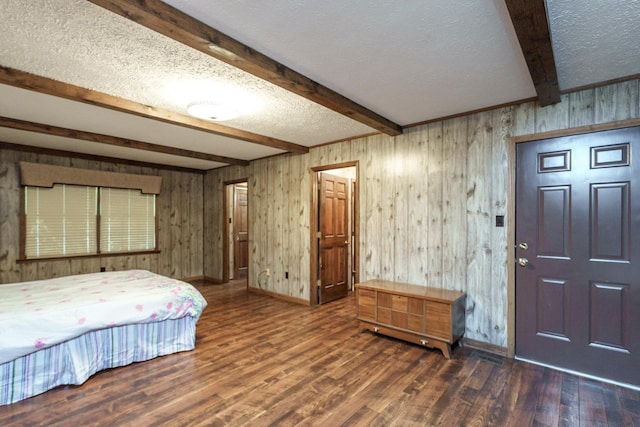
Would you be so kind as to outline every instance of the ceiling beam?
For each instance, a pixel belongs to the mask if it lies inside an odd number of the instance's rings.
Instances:
[[[25,145],[7,142],[0,140],[0,149],[14,150],[16,151],[48,155],[60,157],[64,157],[109,163],[116,163],[135,166],[183,172],[189,173],[206,174],[207,169],[197,169],[158,163],[154,163],[142,161],[138,161],[111,156],[102,156],[91,154],[68,151],[64,150]]]
[[[544,0],[505,0],[507,7],[536,91],[540,105],[545,106],[560,102],[560,93],[548,22]]]
[[[210,154],[140,141],[66,128],[31,122],[0,116],[0,127],[10,128],[25,131],[33,132],[61,137],[76,139],[126,148],[136,149],[178,156],[198,159],[233,165],[247,166],[249,161]]]
[[[132,101],[40,76],[0,65],[0,83],[80,102],[113,110],[127,113],[154,120],[248,142],[266,146],[298,154],[309,153],[309,148],[304,146],[274,138],[237,129],[167,110],[156,108]]]
[[[89,0],[93,3],[188,46],[280,87],[319,104],[388,135],[394,136],[402,133],[402,127],[397,124],[332,90],[291,69],[242,43],[174,8],[158,0]]]

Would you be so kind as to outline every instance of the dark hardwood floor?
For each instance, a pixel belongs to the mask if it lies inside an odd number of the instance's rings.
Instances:
[[[441,353],[361,331],[356,322],[353,296],[316,308],[304,307],[246,291],[245,285],[241,284],[199,286],[209,303],[198,325],[196,349],[96,374],[83,385],[61,387],[30,399],[0,408],[0,425],[94,426],[263,426],[267,425],[360,426],[629,426],[640,425],[640,392],[496,356],[466,347],[454,349],[452,361],[445,360]]]

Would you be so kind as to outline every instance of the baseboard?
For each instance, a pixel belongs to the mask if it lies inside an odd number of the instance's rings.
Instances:
[[[503,357],[507,357],[507,349],[504,347],[498,346],[491,344],[487,343],[466,338],[461,339],[463,345],[472,348],[480,350],[497,355]]]
[[[209,284],[220,284],[229,283],[222,280],[217,278],[215,278],[208,276],[203,276],[206,283]]]
[[[249,286],[248,289],[251,292],[267,295],[275,298],[301,305],[305,305],[309,306],[310,302],[304,299],[291,296],[271,291],[266,290],[259,288]]]
[[[207,276],[202,275],[200,276],[195,276],[191,277],[183,278],[180,280],[193,284],[195,281],[195,283],[207,285],[208,284],[221,284],[225,283],[222,280]]]

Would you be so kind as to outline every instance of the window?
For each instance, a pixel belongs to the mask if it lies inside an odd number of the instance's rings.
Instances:
[[[148,251],[156,249],[156,223],[155,194],[144,194],[139,190],[61,184],[57,184],[50,188],[24,186],[24,222],[25,226],[24,255],[25,259],[33,259]]]
[[[139,191],[126,189],[100,188],[100,245],[102,252],[110,253],[115,252],[130,252],[150,250],[155,249],[156,245],[155,238],[155,194],[143,194]]]

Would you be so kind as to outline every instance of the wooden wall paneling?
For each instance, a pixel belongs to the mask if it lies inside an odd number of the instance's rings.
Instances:
[[[203,276],[204,250],[203,234],[204,230],[204,214],[203,210],[204,196],[204,175],[192,173],[190,176],[192,196],[190,200],[191,205],[190,231],[191,235],[190,258],[191,256],[190,270],[187,277]]]
[[[364,280],[377,278],[384,279],[379,258],[383,250],[381,230],[383,218],[383,207],[380,199],[382,192],[382,181],[387,178],[382,176],[384,165],[382,159],[377,154],[381,136],[375,135],[366,138],[364,143],[367,148],[365,152],[364,162],[361,166],[361,180],[364,185],[366,198],[361,201],[361,219],[363,227],[366,231],[366,238],[363,243],[361,264],[364,268]],[[391,257],[393,255],[388,253],[384,255]]]
[[[209,228],[206,232],[205,241],[209,242],[206,248],[210,255],[210,258],[205,268],[207,276],[216,280],[222,280],[224,268],[223,261],[223,244],[226,219],[224,215],[224,183],[227,172],[226,168],[212,170],[207,174],[210,178],[206,190],[206,194],[205,217],[208,222]]]
[[[569,123],[569,108],[568,95],[562,95],[560,103],[537,109],[536,112],[536,122],[535,131],[536,133],[567,128]]]
[[[468,124],[467,153],[466,200],[467,234],[466,261],[467,266],[466,337],[477,339],[474,335],[476,330],[487,330],[486,323],[490,323],[492,306],[493,302],[490,297],[493,289],[491,266],[492,252],[491,240],[494,229],[492,228],[493,210],[491,205],[492,193],[492,186],[500,185],[492,180],[493,163],[491,138],[493,131],[490,113],[485,112],[470,116]]]
[[[182,201],[177,207],[180,213],[179,226],[179,239],[181,247],[181,252],[184,251],[187,256],[182,256],[179,260],[180,269],[177,277],[186,277],[190,276],[189,271],[191,263],[188,256],[192,256],[191,245],[191,234],[190,229],[192,213],[191,211],[192,205],[191,200],[196,196],[191,191],[189,175],[187,174],[180,174],[180,187],[182,195]]]
[[[299,251],[297,255],[298,260],[293,262],[298,264],[298,297],[305,300],[309,301],[310,297],[311,245],[310,237],[311,219],[310,214],[311,210],[310,201],[311,177],[310,171],[310,155],[295,155],[296,162],[298,162],[297,169],[299,172],[299,178],[297,190],[298,194],[298,206],[294,214],[294,220],[295,218],[294,229],[297,223],[297,250]]]
[[[313,167],[330,165],[342,163],[347,160],[344,155],[343,150],[347,152],[350,151],[346,148],[344,143],[338,143],[336,144],[332,144],[321,146],[314,150],[310,151],[311,160],[311,164]]]
[[[20,269],[17,267],[16,260],[19,255],[18,249],[20,238],[19,229],[20,201],[21,199],[19,182],[18,161],[17,156],[15,151],[0,148],[0,284],[17,282],[21,281]],[[16,247],[16,251],[11,249]]]
[[[183,259],[182,254],[183,247],[182,232],[182,211],[181,207],[186,200],[184,198],[185,192],[182,176],[176,175],[172,177],[171,185],[170,230],[170,243],[171,263],[169,276],[176,278],[181,276],[182,270],[182,263]]]
[[[466,140],[467,120],[466,116],[445,121],[443,125],[444,167],[444,186],[443,193],[444,197],[443,210],[443,286],[447,289],[466,291],[466,151],[467,145]]]
[[[300,184],[300,180],[299,162],[296,162],[295,156],[286,155],[287,159],[286,165],[285,178],[288,188],[287,194],[288,198],[287,203],[284,207],[284,215],[286,218],[286,227],[284,228],[283,243],[285,259],[284,269],[282,278],[290,295],[298,297],[302,295],[298,285],[292,278],[299,275],[299,270],[300,256],[299,249],[300,237],[296,218],[295,211],[299,204],[299,192],[296,191]]]
[[[260,208],[261,205],[260,200],[262,196],[259,190],[259,181],[257,173],[255,171],[258,161],[253,163],[247,168],[251,171],[248,174],[249,209],[248,211],[249,235],[249,268],[247,280],[250,287],[258,287],[257,278],[261,271],[260,268],[259,255],[261,232],[261,218],[262,214]]]
[[[442,122],[430,123],[426,129],[427,135],[427,151],[428,159],[427,182],[427,210],[428,216],[427,239],[427,270],[428,278],[427,285],[431,287],[440,288],[444,287],[443,270],[443,210],[444,198],[443,194],[444,184],[444,160],[443,127]]]
[[[603,123],[628,119],[633,118],[638,116],[638,80],[632,80],[596,88],[596,123]]]
[[[420,236],[413,230],[414,224],[410,224],[409,217],[409,211],[411,207],[419,203],[419,201],[410,199],[413,176],[412,166],[414,165],[412,155],[416,148],[414,143],[415,133],[411,132],[400,138],[389,138],[390,151],[385,163],[385,174],[393,184],[388,190],[388,204],[390,212],[386,221],[389,225],[383,226],[384,238],[389,238],[391,243],[395,261],[389,267],[390,273],[388,277],[392,280],[403,282],[410,282],[409,270],[411,247],[419,246]]]
[[[287,281],[284,278],[284,273],[289,264],[287,244],[288,240],[287,232],[289,226],[288,219],[290,196],[289,192],[290,188],[289,175],[289,156],[285,156],[281,161],[272,158],[272,163],[276,171],[276,184],[273,195],[274,219],[271,227],[275,229],[274,238],[274,244],[275,250],[273,254],[272,270],[274,275],[273,280],[278,293],[291,296]]]
[[[303,243],[309,241],[309,228],[303,225],[309,222],[309,210],[304,208],[304,204],[309,204],[309,187],[303,184],[309,180],[304,178],[309,175],[307,170],[303,169],[303,158],[308,158],[308,155],[289,155],[289,174],[288,179],[290,183],[288,213],[288,225],[286,235],[286,252],[288,256],[287,265],[288,279],[285,278],[292,296],[309,300],[309,252],[304,250]],[[306,248],[310,247],[308,242]]]
[[[536,132],[536,112],[538,108],[537,102],[527,102],[529,103],[520,104],[514,107],[512,127],[512,136],[519,135],[532,134]]]
[[[508,226],[509,217],[508,192],[510,187],[509,166],[509,148],[505,142],[512,128],[514,111],[511,106],[488,113],[492,132],[487,136],[489,144],[490,153],[489,162],[492,166],[489,180],[490,186],[490,218],[489,225],[491,257],[486,261],[490,263],[490,276],[485,279],[491,290],[487,304],[491,307],[489,318],[483,331],[486,336],[484,341],[506,348],[508,328],[507,317],[509,305],[509,298],[507,286],[508,280],[509,246],[513,246],[513,236],[509,242],[509,230]],[[495,227],[495,215],[505,215],[505,227]]]
[[[407,207],[407,228],[401,233],[407,236],[405,252],[406,266],[405,265],[406,276],[398,280],[410,283],[427,285],[429,264],[428,253],[429,205],[428,198],[430,162],[428,148],[428,129],[424,126],[405,131],[405,141],[399,141],[396,147],[396,151],[402,151],[402,155],[406,162],[406,173],[403,185],[406,189]],[[396,238],[400,242],[406,239]]]
[[[377,251],[373,265],[372,276],[387,280],[393,280],[395,273],[394,269],[396,258],[394,243],[395,237],[395,211],[394,207],[395,197],[395,171],[394,164],[395,160],[394,139],[377,135],[370,143],[370,149],[372,153],[371,173],[375,175],[375,180],[369,180],[375,186],[368,192],[372,200],[372,210],[371,214],[372,225],[371,229],[375,234],[371,236],[373,240],[369,242],[369,247],[375,246]]]
[[[300,288],[303,290],[299,297],[309,300],[310,296],[311,252],[311,241],[309,237],[311,232],[311,219],[310,215],[311,211],[310,200],[311,178],[310,169],[310,156],[308,155],[296,156],[300,163],[300,185],[298,189],[300,204],[298,212],[299,223],[300,255]]]
[[[570,93],[568,97],[569,107],[569,128],[593,124],[595,119],[595,89],[590,89],[581,91]]]
[[[213,208],[214,204],[213,200],[215,196],[214,189],[214,184],[215,176],[214,171],[208,171],[203,178],[204,185],[203,204],[203,274],[207,277],[213,278],[213,266],[215,263],[215,258],[213,244],[213,235],[215,232],[215,222],[221,223],[218,227],[224,227],[224,218],[220,215],[215,215]],[[223,263],[220,258],[220,263]]]
[[[263,276],[263,272],[267,267],[266,263],[267,243],[266,228],[268,212],[266,208],[266,203],[267,195],[266,191],[268,182],[267,159],[253,162],[251,166],[253,170],[252,176],[255,182],[252,188],[254,188],[252,200],[252,207],[249,212],[249,217],[253,219],[250,225],[253,228],[255,245],[251,255],[255,255],[250,261],[254,267],[252,276],[249,281],[249,286],[253,285],[251,279],[255,278],[255,287],[262,287],[264,282],[267,285],[268,279]]]
[[[204,255],[204,244],[203,240],[204,224],[204,213],[203,209],[204,203],[204,175],[192,174],[192,179],[195,196],[192,200],[193,205],[192,210],[193,214],[192,223],[192,255],[191,270],[189,274],[190,277],[203,275]]]
[[[392,178],[393,186],[389,190],[389,204],[390,214],[387,227],[382,227],[393,245],[394,263],[389,266],[392,280],[404,282],[409,282],[408,272],[410,247],[419,245],[420,236],[413,232],[412,227],[409,223],[409,208],[418,201],[409,199],[411,180],[411,174],[412,161],[411,154],[412,137],[405,135],[401,138],[389,138],[393,149],[391,153],[392,157],[387,159],[388,176]],[[406,238],[399,237],[404,235]]]
[[[266,278],[270,290],[276,292],[280,292],[274,277],[274,260],[276,248],[276,242],[274,237],[276,224],[277,219],[275,215],[275,208],[274,204],[275,188],[278,184],[278,179],[277,170],[273,169],[275,160],[272,158],[267,158],[264,172],[270,177],[265,188],[265,196],[262,201],[264,202],[263,209],[265,209],[266,215],[264,218],[263,230],[265,238],[265,245],[261,247],[264,257],[265,262],[263,269],[270,269],[270,276]]]
[[[170,275],[172,267],[171,234],[172,208],[172,172],[165,170],[160,170],[159,173],[162,178],[162,185],[161,192],[158,196],[157,201],[157,206],[159,218],[158,244],[161,251],[158,258],[158,263],[159,273],[165,275]]]
[[[268,222],[268,216],[267,201],[268,197],[267,190],[269,178],[268,169],[268,160],[264,159],[252,163],[253,172],[251,175],[250,185],[252,190],[250,203],[249,216],[252,220],[250,224],[250,229],[253,236],[252,241],[253,241],[250,262],[253,267],[253,273],[250,278],[249,285],[256,287],[267,287],[269,284],[269,278],[264,275],[264,270],[268,268],[267,259],[268,248],[267,247],[268,238],[267,234]]]
[[[273,178],[268,189],[269,219],[267,231],[269,239],[268,256],[271,274],[270,279],[274,291],[281,294],[287,294],[282,287],[282,280],[281,276],[283,260],[283,253],[282,238],[283,228],[282,205],[284,198],[282,184],[282,160],[270,157],[269,162],[269,169]]]

